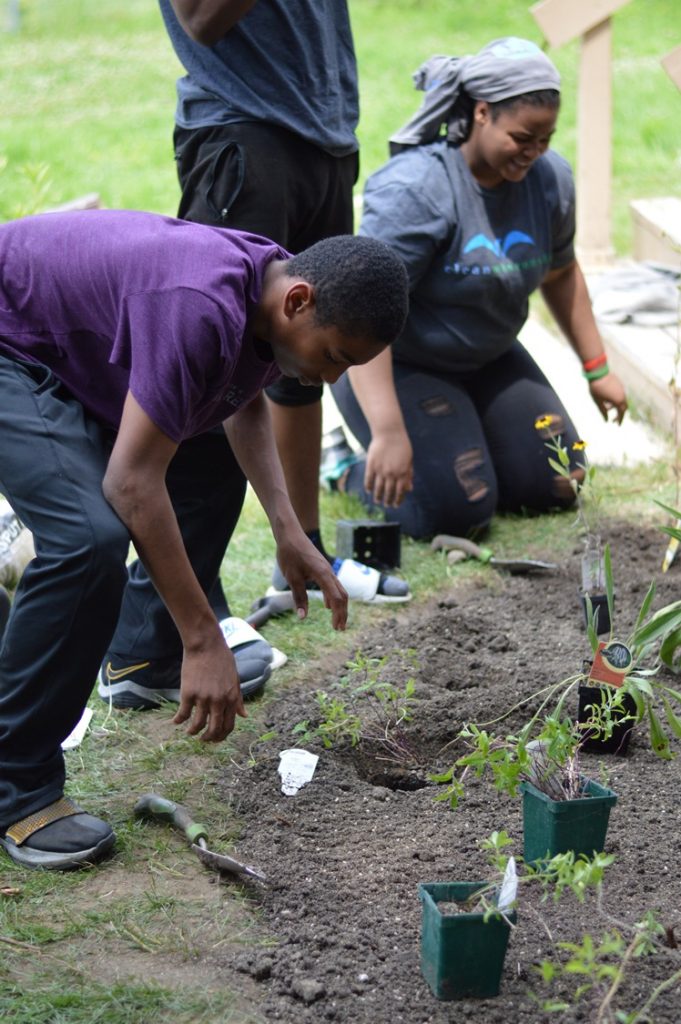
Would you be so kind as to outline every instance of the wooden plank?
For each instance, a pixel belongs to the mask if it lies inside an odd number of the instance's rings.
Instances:
[[[629,201],[633,224],[633,253],[636,260],[650,260],[681,269],[681,197],[657,197]]]
[[[559,47],[596,27],[601,22],[607,19],[617,10],[631,0],[542,0],[530,8],[530,12],[537,22],[548,43],[553,47]]]
[[[662,65],[669,76],[676,86],[681,90],[681,45],[679,45],[661,60]]]
[[[610,239],[611,199],[611,22],[606,20],[584,34],[582,42],[578,91],[578,122],[576,187],[577,191],[577,221],[576,242],[580,259],[587,267],[598,266],[611,261],[614,255]]]

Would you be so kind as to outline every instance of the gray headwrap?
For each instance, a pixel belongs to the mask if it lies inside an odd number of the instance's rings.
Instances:
[[[401,129],[390,138],[391,152],[396,152],[403,147],[433,142],[439,137],[445,123],[447,140],[455,144],[462,142],[468,133],[470,114],[470,99],[495,102],[531,92],[547,89],[560,90],[560,76],[555,66],[535,43],[516,37],[505,37],[489,43],[477,55],[464,57],[432,56],[412,75],[416,89],[424,91],[425,95],[420,109]]]

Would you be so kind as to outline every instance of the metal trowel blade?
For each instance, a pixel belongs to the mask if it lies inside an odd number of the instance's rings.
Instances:
[[[227,855],[214,852],[197,844],[192,844],[192,848],[202,862],[207,866],[220,872],[227,872],[238,875],[242,875],[254,878],[262,882],[266,882],[266,876],[254,867],[245,864]]]
[[[530,559],[505,559],[493,557],[489,559],[489,564],[497,568],[501,568],[513,573],[549,572],[558,568],[557,564],[553,563]]]

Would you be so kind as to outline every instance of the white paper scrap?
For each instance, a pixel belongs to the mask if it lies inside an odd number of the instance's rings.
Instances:
[[[498,897],[497,908],[500,912],[505,913],[511,910],[516,899],[518,883],[516,868],[515,859],[512,855],[507,863]]]
[[[93,714],[92,708],[86,707],[79,721],[66,739],[62,742],[61,746],[63,750],[73,749],[80,745],[84,737]]]
[[[282,780],[281,791],[286,795],[294,795],[312,779],[318,760],[318,755],[300,748],[291,748],[280,752],[280,761],[278,772]]]

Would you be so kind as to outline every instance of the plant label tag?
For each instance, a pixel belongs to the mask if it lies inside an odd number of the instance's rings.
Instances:
[[[497,904],[497,909],[502,913],[506,913],[512,910],[517,897],[517,892],[518,882],[515,862],[515,858],[511,856],[507,863],[499,893]]]
[[[631,652],[625,644],[616,640],[608,642],[600,641],[590,672],[588,681],[592,683],[610,685],[616,687],[621,687],[626,676],[630,672],[633,665],[633,658]]]

